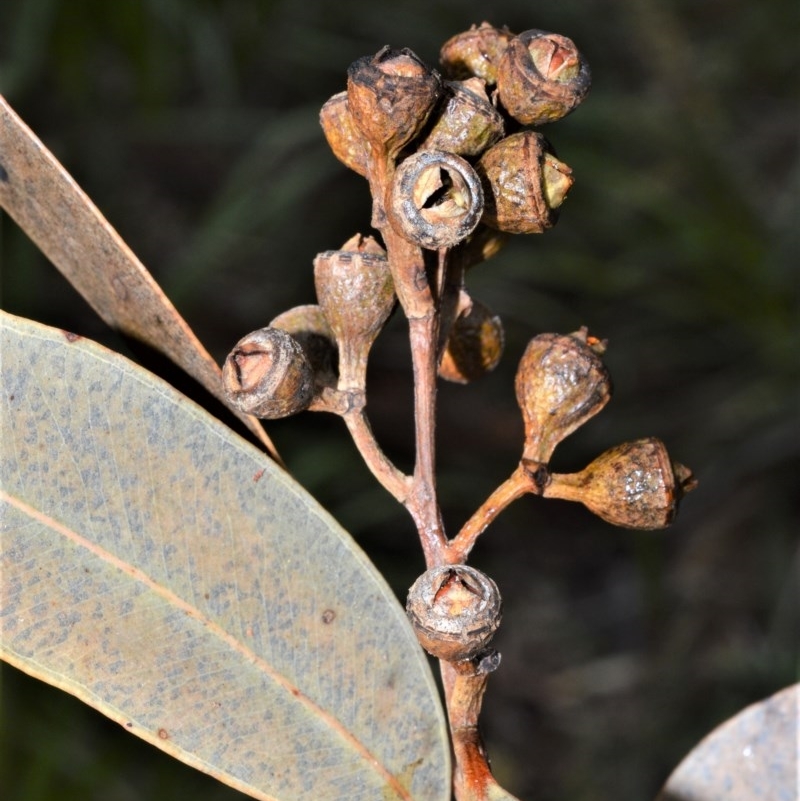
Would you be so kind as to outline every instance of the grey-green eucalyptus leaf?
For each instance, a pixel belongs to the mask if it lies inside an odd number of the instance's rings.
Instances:
[[[656,801],[794,801],[798,796],[798,711],[800,707],[800,684],[794,684],[757,703],[749,706],[717,727],[692,749],[670,776]]]
[[[2,314],[2,565],[2,652],[9,663],[76,696],[157,747],[258,799],[361,799],[449,799],[449,754],[442,711],[427,662],[392,592],[361,550],[309,495],[268,458],[153,375],[100,346],[53,329]]]

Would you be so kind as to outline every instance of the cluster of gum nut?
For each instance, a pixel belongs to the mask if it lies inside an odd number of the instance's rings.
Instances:
[[[466,292],[465,270],[497,253],[510,233],[541,233],[552,226],[572,182],[571,169],[555,157],[547,140],[534,127],[566,116],[582,101],[591,83],[588,66],[569,38],[535,29],[517,35],[484,23],[450,39],[441,49],[441,74],[425,65],[412,51],[385,48],[350,65],[346,90],[327,100],[320,114],[322,129],[337,159],[369,180],[373,195],[373,226],[434,254],[446,253],[446,274],[440,286],[441,331],[439,377],[464,384],[495,368],[504,347],[500,318]],[[339,250],[320,253],[313,262],[317,304],[292,308],[238,342],[224,363],[223,380],[228,401],[238,410],[267,420],[285,417],[306,410],[342,413],[365,404],[366,366],[370,348],[403,295],[404,274],[375,238],[355,235]],[[611,381],[601,358],[605,345],[584,330],[569,335],[541,334],[530,341],[519,364],[515,386],[526,429],[521,467],[531,493],[578,501],[612,524],[639,529],[663,528],[672,521],[681,496],[695,484],[689,470],[670,461],[663,443],[651,437],[611,448],[578,474],[552,474],[547,467],[557,444],[598,412],[611,397]],[[495,583],[472,567],[457,565],[429,569],[411,589],[407,609],[420,640],[430,653],[451,661],[470,659],[485,649],[499,624],[501,605]]]

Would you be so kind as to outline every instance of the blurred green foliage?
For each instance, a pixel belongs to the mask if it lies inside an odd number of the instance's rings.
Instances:
[[[446,520],[454,530],[517,463],[522,429],[512,391],[515,363],[531,335],[586,326],[611,342],[607,358],[617,393],[603,414],[564,443],[556,457],[559,468],[580,468],[602,449],[628,438],[656,434],[701,480],[672,530],[656,534],[620,532],[567,504],[528,498],[507,511],[480,542],[473,559],[499,582],[507,610],[499,646],[505,658],[486,696],[485,727],[494,768],[511,792],[543,801],[602,801],[653,797],[669,771],[702,735],[733,712],[795,680],[797,631],[798,409],[798,61],[799,7],[794,1],[570,0],[536,6],[516,0],[409,0],[405,2],[246,0],[7,0],[0,8],[0,90],[77,179],[159,281],[219,360],[238,338],[290,306],[313,301],[312,258],[369,226],[369,200],[364,182],[334,161],[317,126],[318,107],[344,84],[348,63],[385,45],[408,46],[433,65],[446,38],[484,19],[517,31],[536,26],[572,36],[592,64],[595,86],[581,109],[546,132],[578,178],[557,228],[543,236],[517,239],[491,262],[470,272],[470,289],[504,318],[508,348],[501,368],[476,386],[441,388],[440,485]],[[233,798],[237,795],[135,740],[74,700],[8,669],[3,671],[3,734],[0,783],[8,800]],[[336,420],[307,415],[269,427],[292,472],[359,540],[401,596],[423,565],[409,520],[373,482]],[[0,218],[3,308],[93,337],[137,357],[188,392],[194,391],[167,365],[110,333],[7,218]],[[412,460],[409,369],[402,321],[396,317],[376,348],[370,379],[370,407],[377,436],[403,466]]]

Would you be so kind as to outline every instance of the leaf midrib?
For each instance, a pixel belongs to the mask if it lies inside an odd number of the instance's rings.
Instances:
[[[413,801],[411,794],[379,759],[337,718],[318,704],[256,653],[198,609],[136,567],[126,562],[104,548],[79,534],[71,528],[32,506],[17,496],[0,489],[0,498],[30,518],[52,530],[143,584],[155,594],[201,623],[212,634],[254,665],[279,687],[289,694],[340,737],[378,773],[401,799]],[[3,643],[2,648],[4,655],[8,653],[7,645]]]

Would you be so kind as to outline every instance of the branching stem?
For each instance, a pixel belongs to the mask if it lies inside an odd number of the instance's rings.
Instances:
[[[448,543],[437,497],[435,472],[436,456],[435,446],[437,371],[443,340],[458,311],[459,294],[463,286],[463,267],[454,264],[452,274],[448,274],[448,249],[438,251],[435,266],[426,264],[423,248],[408,241],[393,228],[387,216],[385,200],[395,165],[387,153],[373,147],[371,168],[368,177],[373,198],[373,226],[381,231],[398,298],[408,322],[414,386],[415,442],[415,463],[412,477],[405,476],[389,461],[375,440],[362,407],[349,410],[342,415],[355,442],[369,468],[384,487],[407,508],[417,527],[427,568],[464,562],[478,536],[505,506],[528,490],[528,479],[521,467],[486,501],[452,542]],[[491,796],[499,801],[512,798],[501,790],[492,777],[478,729],[478,719],[488,675],[499,663],[499,656],[492,651],[488,656],[465,662],[452,663],[440,659],[446,705],[456,761],[454,787],[457,801],[486,801]]]
[[[368,468],[383,487],[397,500],[402,504],[406,503],[410,489],[410,478],[400,471],[388,458],[376,441],[364,409],[352,409],[343,415],[343,419],[358,450]]]
[[[525,494],[536,491],[534,478],[524,464],[520,464],[507,480],[498,486],[464,525],[458,534],[448,543],[447,554],[448,561],[453,564],[464,564],[478,537],[499,515],[507,506]]]

